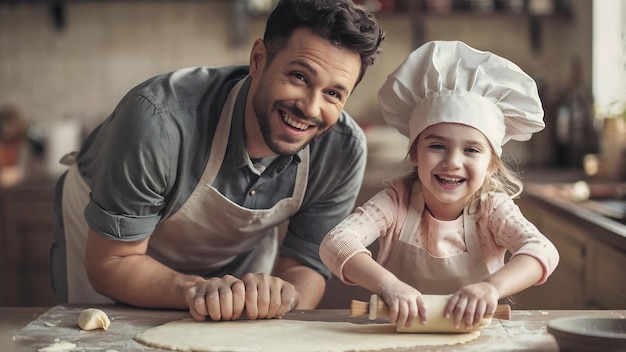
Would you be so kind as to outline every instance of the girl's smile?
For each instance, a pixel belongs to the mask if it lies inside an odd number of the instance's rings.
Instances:
[[[462,212],[464,208],[483,184],[489,168],[492,152],[488,141],[482,133],[473,127],[456,123],[440,123],[427,127],[418,137],[416,147],[415,157],[413,161],[417,165],[417,169],[424,193],[425,202],[434,217],[441,220],[451,220],[457,218]]]

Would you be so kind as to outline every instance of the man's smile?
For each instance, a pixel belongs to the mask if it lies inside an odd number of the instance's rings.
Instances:
[[[312,126],[309,125],[295,120],[289,115],[287,113],[281,112],[281,116],[283,121],[288,125],[296,129],[303,131],[307,130],[307,129]]]

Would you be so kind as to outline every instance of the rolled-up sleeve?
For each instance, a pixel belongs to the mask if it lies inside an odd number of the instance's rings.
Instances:
[[[101,148],[97,155],[91,162],[89,171],[91,188],[90,200],[85,211],[85,217],[89,227],[99,234],[115,239],[129,241],[141,239],[150,235],[158,223],[164,206],[165,195],[173,178],[172,165],[176,165],[178,155],[174,151],[179,142],[177,135],[161,116],[159,109],[145,98],[139,95],[133,95],[125,98],[104,127],[106,133],[100,133],[97,138],[106,138],[107,148]]]

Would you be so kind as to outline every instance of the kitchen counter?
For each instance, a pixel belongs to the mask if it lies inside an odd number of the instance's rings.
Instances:
[[[626,185],[626,181],[609,181],[588,176],[582,170],[574,169],[530,169],[522,171],[521,175],[524,185],[524,191],[520,198],[530,200],[536,204],[567,218],[573,219],[577,224],[581,224],[598,239],[626,251],[626,219],[622,220],[603,215],[591,204],[595,199],[588,201],[579,201],[572,199],[571,194],[573,186],[577,181],[584,181],[591,187],[597,187],[601,185]]]
[[[37,351],[56,342],[69,342],[77,344],[77,350],[86,351],[122,351],[126,352],[139,351],[158,351],[133,341],[132,337],[139,332],[170,321],[189,317],[187,311],[155,310],[140,309],[117,305],[99,306],[110,318],[111,324],[108,330],[81,331],[77,325],[77,319],[84,306],[55,306],[50,308],[34,307],[0,307],[0,337],[3,351]],[[551,351],[559,351],[555,340],[546,330],[547,322],[556,318],[574,316],[603,317],[626,317],[626,310],[512,310],[511,320],[495,320],[482,331],[478,339],[462,345],[431,347],[415,347],[411,351]],[[349,317],[349,309],[325,309],[327,310],[293,311],[287,314],[283,319],[294,320],[335,321],[359,323],[369,323],[366,317]]]
[[[613,185],[603,181],[586,178],[581,172],[562,170],[544,170],[524,174],[524,192],[516,201],[524,215],[545,235],[554,243],[560,254],[560,261],[555,271],[543,285],[531,287],[516,295],[514,309],[626,309],[626,283],[622,269],[626,266],[626,223],[605,215],[589,206],[596,203],[607,189],[614,189],[613,193],[618,194],[618,188],[606,188]],[[585,198],[588,189],[590,195],[594,195],[591,200],[575,200]],[[581,180],[587,182],[576,184]]]
[[[626,224],[619,221],[603,215],[593,210],[583,202],[574,201],[565,194],[564,188],[571,183],[548,183],[530,182],[525,185],[523,197],[532,197],[563,215],[571,217],[580,222],[585,222],[589,228],[589,232],[597,239],[607,243],[612,246],[626,250]]]

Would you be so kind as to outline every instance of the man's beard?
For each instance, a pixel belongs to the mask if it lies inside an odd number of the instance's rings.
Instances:
[[[263,139],[271,151],[279,155],[292,155],[297,153],[301,150],[304,149],[311,140],[304,141],[293,139],[286,137],[281,137],[281,141],[285,143],[280,143],[276,140],[280,136],[273,136],[271,127],[269,121],[269,114],[263,112],[260,116],[257,112],[257,118]],[[287,144],[293,148],[290,148],[284,144]]]
[[[310,137],[308,140],[292,139],[287,136],[278,136],[273,134],[270,121],[271,117],[268,111],[279,110],[277,109],[268,109],[266,110],[262,108],[264,106],[257,95],[253,100],[253,107],[264,141],[271,151],[279,155],[294,155],[307,146],[316,136]],[[286,111],[293,115],[293,109],[283,109]],[[281,121],[278,123],[285,123],[280,116]],[[301,117],[302,114],[297,114],[295,115]],[[315,124],[319,126],[319,122]]]

